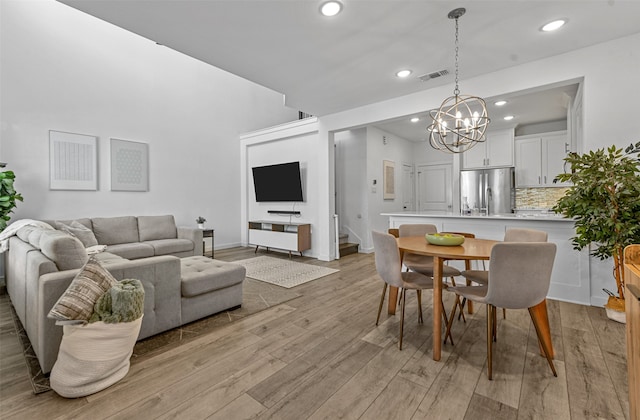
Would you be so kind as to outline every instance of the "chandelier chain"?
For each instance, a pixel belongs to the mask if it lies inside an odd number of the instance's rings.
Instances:
[[[459,67],[458,63],[459,51],[459,38],[458,31],[459,33],[458,21],[458,17],[456,17],[455,20],[455,84],[454,95],[458,96],[460,92],[459,89],[458,85],[459,77]]]

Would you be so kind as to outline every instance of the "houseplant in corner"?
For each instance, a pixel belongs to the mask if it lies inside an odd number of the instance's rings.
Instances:
[[[607,290],[610,295],[608,302],[605,306],[608,317],[624,323],[624,246],[640,242],[640,170],[638,163],[631,155],[640,153],[640,142],[629,146],[625,150],[612,146],[607,149],[600,149],[580,155],[575,153],[570,154],[565,160],[570,166],[571,172],[558,175],[560,181],[573,183],[563,197],[558,201],[553,210],[575,220],[575,236],[571,239],[575,249],[580,250],[592,244],[591,255],[602,259],[613,258],[613,274],[617,288],[617,296]]]
[[[0,174],[0,232],[6,229],[7,223],[10,219],[10,215],[17,204],[16,201],[22,201],[23,199],[21,195],[15,191],[14,186],[15,175],[13,171],[2,171]],[[4,167],[3,163],[2,167]]]

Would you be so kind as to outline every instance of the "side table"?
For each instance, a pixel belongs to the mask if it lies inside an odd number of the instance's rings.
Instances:
[[[205,253],[205,243],[204,238],[211,238],[211,257],[213,260],[214,256],[214,229],[202,229],[203,237],[203,255],[206,256]]]

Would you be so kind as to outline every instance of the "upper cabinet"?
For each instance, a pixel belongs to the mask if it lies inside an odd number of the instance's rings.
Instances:
[[[476,145],[469,150],[463,153],[462,166],[463,169],[470,169],[509,166],[514,166],[514,129],[510,129],[491,131],[486,134],[486,141]]]
[[[561,183],[556,179],[557,175],[564,172],[564,159],[569,151],[570,147],[566,131],[561,131],[557,132],[547,133],[532,135],[520,136],[515,139],[515,163],[516,187],[553,187],[566,186],[568,183]]]

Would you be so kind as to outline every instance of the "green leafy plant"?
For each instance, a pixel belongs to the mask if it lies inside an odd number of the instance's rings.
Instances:
[[[11,171],[0,172],[0,232],[5,229],[10,218],[10,213],[12,213],[16,205],[16,201],[23,201],[23,197],[15,191],[14,186],[15,174]]]
[[[553,210],[575,220],[576,235],[571,239],[575,249],[580,250],[594,243],[591,254],[601,259],[613,258],[614,266],[613,274],[615,278],[619,297],[624,300],[624,246],[640,242],[640,169],[637,160],[630,155],[640,153],[640,142],[628,146],[625,151],[614,146],[589,152],[581,155],[572,152],[565,160],[570,166],[571,172],[558,175],[559,181],[572,183],[565,195],[558,201]]]

